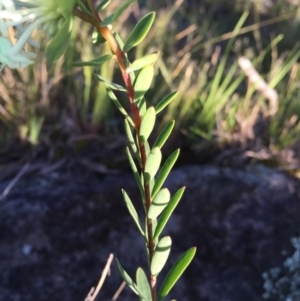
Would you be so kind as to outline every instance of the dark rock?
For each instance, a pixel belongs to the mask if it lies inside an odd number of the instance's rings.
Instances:
[[[144,244],[122,201],[120,189],[124,187],[141,212],[142,208],[132,175],[124,173],[116,176],[100,177],[83,172],[70,175],[34,177],[26,177],[18,183],[5,200],[0,203],[0,301],[35,300],[44,301],[53,300],[76,301],[83,300],[92,286],[96,285],[109,254],[113,253],[132,276],[138,266],[146,267]],[[221,168],[213,166],[186,166],[173,171],[165,185],[174,193],[180,186],[187,186],[184,196],[167,227],[165,232],[171,235],[173,241],[170,262],[164,270],[163,275],[180,254],[193,245],[197,246],[196,258],[172,292],[172,296],[182,301],[188,300],[215,301],[261,301],[263,280],[260,274],[273,267],[281,265],[285,258],[282,252],[292,253],[290,238],[300,235],[300,182],[284,173],[264,167],[254,166],[243,169]],[[114,263],[112,269],[112,276],[108,277],[100,293],[99,300],[110,300],[122,281]],[[135,298],[127,287],[121,294],[120,300],[131,300]],[[0,191],[5,188],[6,183],[0,183]]]

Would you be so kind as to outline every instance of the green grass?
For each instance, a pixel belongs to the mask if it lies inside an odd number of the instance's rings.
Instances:
[[[257,3],[251,6],[235,1],[235,5],[222,1],[206,1],[194,8],[191,1],[177,0],[172,6],[169,1],[157,3],[136,4],[131,17],[139,18],[152,8],[158,11],[154,27],[144,42],[135,49],[137,58],[145,55],[146,49],[153,53],[158,48],[162,49],[156,68],[155,82],[147,96],[155,104],[168,92],[179,90],[179,95],[172,103],[162,121],[164,124],[176,118],[177,131],[183,133],[191,146],[200,144],[202,140],[215,145],[229,144],[237,140],[243,141],[260,138],[264,146],[278,151],[293,147],[299,142],[300,132],[299,118],[300,114],[299,87],[300,78],[299,65],[299,46],[295,41],[293,33],[298,27],[298,13],[295,7],[282,0],[282,5],[275,5],[267,11]],[[0,119],[1,147],[18,137],[35,145],[56,133],[55,139],[68,138],[81,135],[100,133],[106,135],[117,130],[119,126],[115,111],[108,98],[103,84],[91,77],[93,72],[100,73],[106,78],[117,81],[120,76],[112,63],[104,64],[99,71],[93,67],[73,68],[72,63],[79,60],[89,60],[109,52],[109,48],[96,45],[93,49],[88,47],[87,36],[80,33],[82,24],[76,19],[76,25],[66,57],[60,59],[52,71],[47,74],[42,54],[37,65],[23,70],[11,71],[5,68],[0,80]],[[275,114],[270,114],[270,102],[249,80],[237,63],[240,56],[247,57],[268,88],[277,90],[278,102]],[[128,18],[130,9],[116,25],[116,31],[125,36],[133,28]],[[261,120],[265,120],[266,127],[261,137],[253,136],[253,130]],[[287,33],[285,37],[278,34],[282,31]]]

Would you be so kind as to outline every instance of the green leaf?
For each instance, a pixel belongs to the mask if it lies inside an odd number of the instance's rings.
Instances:
[[[169,122],[163,129],[160,133],[155,142],[153,146],[153,147],[157,147],[162,148],[162,147],[170,135],[174,127],[175,123],[174,119],[173,121]]]
[[[124,201],[127,207],[129,212],[136,224],[139,230],[144,237],[145,235],[145,234],[142,228],[141,223],[139,219],[138,215],[130,199],[125,190],[122,189],[122,193],[123,195]]]
[[[126,89],[120,85],[117,84],[109,81],[101,76],[101,75],[94,73],[93,74],[97,79],[105,84],[107,88],[109,88],[113,90],[121,91],[122,92],[126,92]]]
[[[157,114],[165,108],[178,94],[178,91],[174,91],[176,92],[173,92],[168,95],[156,105],[155,109]]]
[[[159,168],[161,162],[162,156],[160,149],[158,147],[154,147],[150,152],[146,160],[144,175],[146,183],[150,183],[151,179],[155,179],[154,178]]]
[[[140,99],[135,102],[139,109],[140,114],[142,117],[145,113],[147,108],[146,103],[146,101],[144,97],[141,97]]]
[[[134,127],[134,123],[131,118],[126,111],[122,106],[116,97],[112,90],[108,89],[107,90],[108,95],[113,102],[119,110],[125,117],[128,122]]]
[[[153,65],[149,65],[140,70],[135,80],[134,84],[135,100],[136,100],[144,96],[145,93],[147,92],[151,85],[154,75],[154,69]]]
[[[164,266],[168,258],[171,248],[172,241],[171,240],[170,236],[166,236],[161,239],[158,243],[155,249],[155,251],[152,260],[150,270],[151,268],[151,275],[156,276],[160,273]]]
[[[126,283],[133,291],[136,294],[141,298],[147,301],[149,300],[144,296],[144,295],[142,291],[140,289],[134,282],[128,274],[122,267],[117,258],[116,260],[117,266],[121,275],[121,276]]]
[[[161,170],[157,178],[154,186],[152,192],[151,196],[153,199],[158,191],[159,191],[170,172],[177,159],[181,150],[178,149],[172,153],[166,161],[161,169]]]
[[[151,204],[149,208],[148,214],[148,218],[150,219],[154,219],[158,217],[159,215],[165,208],[169,202],[170,200],[170,193],[168,189],[167,188],[163,188],[157,193]]]
[[[130,4],[134,2],[136,0],[128,0],[126,3],[121,6],[111,15],[104,20],[101,24],[102,27],[107,26],[111,24],[117,20],[124,11],[128,8]]]
[[[155,52],[157,53],[150,54],[143,57],[134,61],[128,68],[127,66],[126,72],[129,73],[134,71],[139,70],[149,65],[153,65],[156,61],[159,55],[159,52]]]
[[[53,64],[61,57],[66,50],[68,45],[68,40],[69,40],[73,25],[73,17],[71,16],[66,19],[65,20],[61,28],[51,41],[46,48],[45,52],[47,63],[47,69],[50,69]]]
[[[171,216],[171,215],[178,204],[185,190],[185,187],[182,187],[176,192],[167,205],[162,214],[159,220],[155,230],[154,236],[153,240],[157,239],[162,232],[169,219]]]
[[[104,9],[110,4],[111,0],[104,0],[103,2],[102,0],[96,8],[96,11],[99,12]]]
[[[158,295],[158,301],[162,301],[168,294],[182,274],[185,270],[192,260],[196,252],[196,247],[192,247],[183,254],[177,261],[173,266],[166,277],[162,285]]]
[[[136,181],[142,197],[144,198],[144,190],[140,176],[133,159],[131,155],[130,151],[127,146],[126,150],[126,154],[130,165]]]
[[[141,162],[141,160],[138,149],[133,136],[131,130],[130,126],[127,120],[125,118],[124,122],[125,132],[129,143],[131,148],[139,162],[140,164]]]
[[[152,25],[155,17],[155,12],[150,12],[140,19],[128,37],[124,44],[124,49],[123,47],[124,52],[128,52],[129,50],[137,45],[144,40]]]
[[[141,142],[143,143],[148,140],[149,137],[154,127],[156,118],[156,115],[154,107],[149,107],[146,111],[144,115],[142,117],[140,129],[140,133],[139,134]]]
[[[58,0],[54,1],[56,2],[57,11],[58,11],[65,17],[63,18],[68,18],[72,15],[73,11],[74,8],[77,1],[78,0],[73,0],[65,1]]]
[[[84,66],[98,66],[106,62],[112,58],[112,55],[105,55],[100,57],[99,57],[89,61],[83,61],[75,62],[74,61],[73,66],[79,67]]]
[[[95,29],[92,34],[92,43],[96,45],[98,45],[102,44],[106,42],[105,38],[98,32]]]
[[[151,293],[151,289],[146,275],[143,269],[139,267],[136,272],[136,283],[138,287],[144,296],[146,297],[145,301],[151,301],[152,299]]]

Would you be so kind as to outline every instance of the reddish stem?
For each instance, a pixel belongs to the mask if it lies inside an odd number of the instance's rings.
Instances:
[[[92,16],[86,14],[79,10],[80,9],[74,8],[74,14],[81,19],[93,25],[97,29],[98,33],[102,35],[107,42],[113,54],[114,54],[121,71],[122,76],[126,87],[128,97],[131,105],[131,109],[137,135],[139,137],[141,118],[138,107],[134,101],[135,93],[134,95],[134,90],[129,73],[126,71],[127,65],[124,52],[123,52],[110,29],[106,26],[102,27],[101,24],[102,21],[95,9],[91,8],[92,12]],[[153,240],[153,233],[152,220],[147,218],[147,228],[148,240],[149,260],[151,264],[154,253],[155,248],[155,244]],[[144,180],[145,201],[146,215],[148,214],[149,208],[151,204],[151,196],[149,184]],[[145,146],[138,138],[138,142],[141,156],[141,171],[143,174],[147,158]],[[156,301],[156,277],[152,275],[150,280],[151,286],[152,301]],[[91,7],[91,2],[89,2],[89,3]]]

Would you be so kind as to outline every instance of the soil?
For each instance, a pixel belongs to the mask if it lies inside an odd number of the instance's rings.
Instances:
[[[91,287],[96,285],[110,252],[116,256],[130,275],[134,275],[137,266],[147,267],[143,242],[122,200],[120,189],[124,187],[138,208],[142,208],[132,175],[127,170],[114,174],[100,175],[83,168],[78,168],[73,170],[62,170],[39,174],[26,175],[18,181],[5,199],[0,202],[0,301],[48,301],[52,300],[77,301],[84,300]],[[251,166],[240,168],[221,167],[210,165],[201,166],[181,166],[173,171],[165,184],[174,193],[180,186],[188,186],[185,193],[164,233],[172,236],[173,244],[169,262],[161,274],[166,274],[171,265],[184,251],[192,246],[198,247],[196,257],[182,278],[171,292],[171,297],[183,301],[188,300],[211,301],[262,301],[263,285],[262,273],[273,267],[281,266],[284,260],[294,252],[289,239],[300,235],[300,182],[286,173],[262,166]],[[111,267],[111,276],[107,278],[97,300],[110,300],[122,281],[118,273],[115,262]],[[125,288],[117,300],[132,300],[136,298],[129,288]],[[0,193],[11,181],[7,179],[0,182]]]

